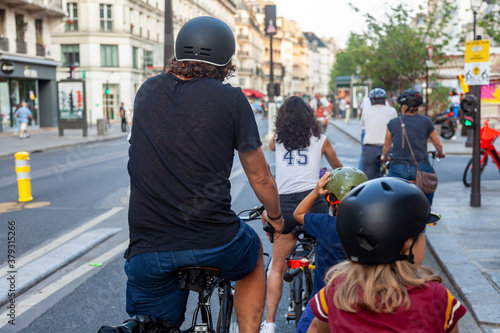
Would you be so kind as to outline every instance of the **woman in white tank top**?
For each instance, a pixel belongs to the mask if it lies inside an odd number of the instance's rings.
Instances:
[[[273,260],[268,282],[266,302],[266,321],[262,324],[261,332],[274,332],[275,326],[274,322],[283,286],[283,276],[286,271],[286,258],[291,252],[297,240],[296,236],[290,232],[292,228],[299,225],[293,217],[293,213],[298,204],[314,189],[318,180],[321,167],[322,158],[323,154],[333,169],[342,167],[342,163],[338,159],[336,153],[326,135],[322,134],[313,109],[302,99],[302,98],[294,96],[287,99],[279,109],[276,120],[276,135],[271,139],[270,146],[271,150],[275,151],[276,180],[280,196],[280,203],[285,223],[283,234],[273,242]],[[328,213],[328,203],[322,198],[318,198],[310,212],[315,213]]]

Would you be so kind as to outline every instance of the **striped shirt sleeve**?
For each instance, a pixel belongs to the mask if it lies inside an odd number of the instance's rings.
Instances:
[[[328,322],[328,308],[326,300],[326,288],[327,287],[323,288],[312,298],[310,302],[310,306],[312,310],[314,315],[320,320],[323,321]]]
[[[445,314],[444,328],[445,332],[451,332],[460,319],[464,316],[467,310],[450,292],[448,289],[443,286],[444,291],[446,295],[447,303]]]

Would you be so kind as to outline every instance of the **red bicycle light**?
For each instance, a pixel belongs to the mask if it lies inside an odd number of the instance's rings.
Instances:
[[[308,267],[310,262],[309,263],[309,259],[305,258],[302,258],[300,261],[300,266],[303,267]]]
[[[287,265],[289,269],[295,269],[300,267],[301,265],[301,259],[287,259]]]

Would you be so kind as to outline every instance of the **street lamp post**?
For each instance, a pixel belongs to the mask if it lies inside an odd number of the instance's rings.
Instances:
[[[470,205],[473,207],[481,207],[480,178],[480,126],[481,104],[481,85],[473,85],[471,88],[471,92],[477,99],[477,108],[474,121],[477,125],[472,131],[473,135],[472,145],[473,149],[472,164],[472,177],[471,198]],[[476,17],[477,13],[480,9],[483,0],[471,0],[471,9],[473,12],[473,28],[474,40],[480,40],[482,37],[476,35]]]
[[[429,67],[433,66],[432,60],[432,56],[433,46],[428,45],[430,46],[427,46],[427,52],[428,60],[426,60],[426,77],[425,96],[425,115],[428,116],[428,108],[429,80]]]
[[[477,25],[476,19],[477,13],[479,10],[483,1],[484,0],[471,0],[471,9],[473,13],[473,40],[476,40],[476,23]]]

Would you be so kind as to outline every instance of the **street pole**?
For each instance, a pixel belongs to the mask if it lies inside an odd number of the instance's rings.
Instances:
[[[172,0],[165,0],[165,16],[164,20],[165,24],[164,29],[164,72],[168,66],[169,61],[172,57],[174,53],[173,40],[173,19],[172,4]]]
[[[268,91],[268,98],[269,96],[268,105],[268,133],[265,137],[270,140],[274,134],[275,126],[274,121],[276,113],[276,105],[274,101],[274,94],[275,96],[274,87],[274,75],[273,66],[274,68],[273,59],[273,36],[274,35],[270,34],[270,81]]]
[[[426,78],[425,95],[425,115],[428,116],[428,98],[429,88],[428,90],[429,80],[428,66],[426,63]]]
[[[477,97],[477,109],[475,113],[475,117],[474,122],[476,125],[473,130],[473,145],[472,168],[472,180],[471,195],[471,199],[470,203],[471,207],[481,207],[480,178],[480,139],[480,131],[481,123],[480,125],[481,115],[481,85],[475,85],[471,87],[471,91],[473,95]],[[475,36],[475,40],[481,40],[481,36]],[[474,24],[475,22],[475,14],[474,16]],[[475,30],[475,23],[474,25],[474,32]]]

